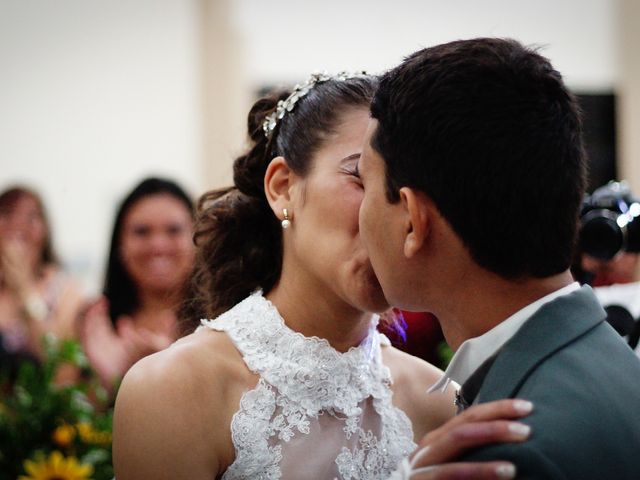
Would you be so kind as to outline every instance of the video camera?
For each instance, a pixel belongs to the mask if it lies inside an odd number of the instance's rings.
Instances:
[[[625,181],[618,182],[612,181],[594,191],[591,195],[587,195],[584,200],[581,215],[581,224],[579,236],[580,252],[601,260],[610,260],[621,251],[634,252],[640,252],[640,200],[633,197],[629,188]]]

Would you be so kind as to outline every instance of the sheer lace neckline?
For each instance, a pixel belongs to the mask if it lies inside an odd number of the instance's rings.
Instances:
[[[203,320],[200,329],[208,328],[225,332],[235,344],[248,368],[260,377],[255,387],[242,395],[239,410],[233,415],[231,431],[236,457],[223,476],[223,480],[258,478],[269,480],[297,478],[356,480],[378,480],[388,478],[398,462],[415,448],[411,424],[407,416],[392,404],[391,378],[389,370],[381,362],[381,344],[389,344],[388,339],[376,331],[377,317],[372,319],[367,335],[361,344],[342,353],[332,348],[327,340],[316,337],[307,337],[287,327],[277,308],[257,292],[214,320]],[[310,451],[315,452],[311,458],[306,454]]]
[[[360,351],[365,357],[369,358],[374,347],[373,338],[379,319],[377,315],[372,316],[367,334],[359,344],[351,347],[345,352],[341,352],[335,349],[327,339],[313,335],[314,336],[307,336],[295,330],[288,326],[275,305],[263,295],[262,291],[258,290],[244,301],[256,303],[257,310],[263,309],[265,315],[264,320],[272,322],[280,327],[284,333],[298,337],[307,345],[320,344],[318,348],[326,348],[332,351],[338,356],[359,355],[353,352]]]
[[[258,291],[253,294],[214,320],[202,320],[200,329],[204,327],[227,332],[241,353],[249,369],[259,374],[282,393],[292,398],[305,399],[305,406],[310,414],[326,408],[337,409],[348,415],[356,413],[358,403],[370,396],[380,398],[386,395],[390,382],[390,373],[380,360],[380,344],[388,344],[388,340],[376,330],[378,316],[373,317],[367,335],[360,344],[343,353],[334,349],[326,339],[306,336],[288,327],[274,305]]]

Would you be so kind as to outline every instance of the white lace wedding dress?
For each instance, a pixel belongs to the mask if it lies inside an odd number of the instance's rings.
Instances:
[[[409,418],[391,403],[390,372],[381,362],[381,344],[388,344],[388,339],[376,331],[377,320],[372,321],[369,333],[361,345],[343,353],[334,350],[326,340],[315,337],[309,338],[288,328],[274,306],[258,291],[215,320],[204,320],[198,330],[205,328],[226,332],[241,353],[248,368],[260,377],[255,389],[243,393],[239,410],[232,419],[231,429],[236,459],[223,475],[222,479],[385,479],[394,471],[400,460],[414,451],[413,433]]]

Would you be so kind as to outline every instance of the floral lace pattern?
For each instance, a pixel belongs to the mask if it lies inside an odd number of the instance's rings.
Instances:
[[[411,425],[406,415],[391,403],[391,377],[388,368],[381,361],[381,343],[388,344],[388,340],[376,330],[376,322],[372,322],[369,333],[361,344],[344,353],[336,352],[325,339],[306,337],[288,328],[274,306],[257,292],[214,320],[203,320],[200,329],[207,328],[226,332],[241,353],[248,368],[260,376],[257,386],[242,396],[239,410],[233,417],[231,429],[236,459],[223,475],[222,479],[337,478],[346,480],[387,478],[402,458],[408,455],[415,447]]]

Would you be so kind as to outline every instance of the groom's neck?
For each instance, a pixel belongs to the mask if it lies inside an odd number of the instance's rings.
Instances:
[[[440,321],[446,340],[454,351],[466,340],[484,334],[523,308],[541,298],[573,282],[573,279],[569,271],[549,277],[541,278],[530,278],[515,280],[507,280],[484,270],[479,269],[470,276],[468,272],[460,277],[460,281],[452,291],[442,293],[442,301],[434,312]]]

